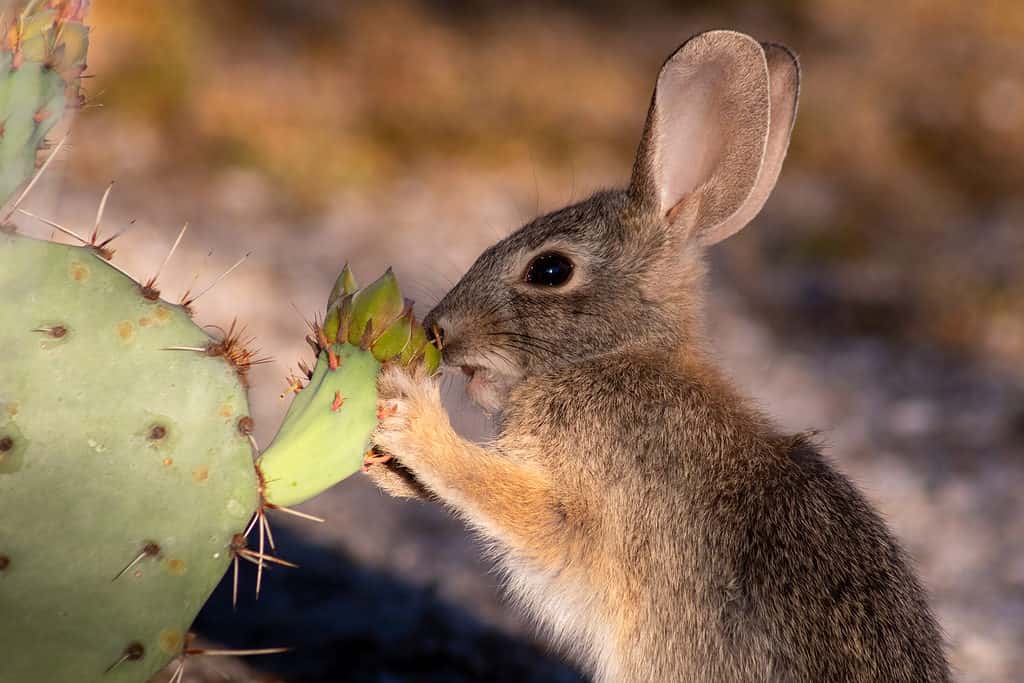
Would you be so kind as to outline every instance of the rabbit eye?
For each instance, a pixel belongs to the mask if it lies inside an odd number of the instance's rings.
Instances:
[[[547,252],[539,255],[533,259],[527,268],[524,278],[525,282],[532,285],[543,287],[555,287],[563,285],[571,278],[574,266],[571,260],[564,255],[556,252]]]

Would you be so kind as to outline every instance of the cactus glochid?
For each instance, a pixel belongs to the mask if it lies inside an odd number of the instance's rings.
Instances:
[[[174,304],[162,299],[153,279],[140,284],[112,264],[106,242],[68,245],[29,238],[6,222],[17,207],[16,200],[0,224],[0,497],[0,683],[51,681],[142,683],[176,657],[184,666],[191,622],[227,570],[243,559],[257,564],[257,595],[265,565],[289,563],[273,556],[267,513],[311,498],[361,467],[377,416],[376,378],[382,363],[400,363],[434,373],[441,357],[414,317],[391,271],[360,291],[346,266],[331,293],[323,322],[312,324],[316,362],[305,386],[295,379],[293,400],[274,442],[261,454],[256,453],[244,374],[255,360],[233,325],[221,338],[213,338],[191,320],[190,300]],[[85,0],[31,0],[21,12],[0,16],[0,205],[7,204],[35,171],[38,151],[76,89],[86,52]]]

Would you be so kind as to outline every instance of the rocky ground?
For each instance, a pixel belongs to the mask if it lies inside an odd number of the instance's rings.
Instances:
[[[962,682],[1009,683],[1024,677],[1024,425],[1024,383],[1019,374],[924,345],[838,332],[826,319],[837,312],[816,308],[782,288],[749,294],[725,244],[719,257],[710,305],[713,332],[722,361],[749,395],[791,430],[819,429],[836,464],[853,478],[881,510],[914,557],[948,637],[952,661]],[[247,659],[195,658],[189,662],[185,681],[277,681],[288,683],[343,681],[574,681],[580,676],[533,640],[527,625],[501,602],[497,580],[462,526],[433,505],[387,499],[358,475],[303,508],[328,520],[323,526],[286,519],[275,520],[281,555],[302,564],[301,570],[272,570],[258,604],[248,594],[233,613],[225,585],[214,595],[195,625],[202,643],[233,647],[294,646],[291,654]],[[253,371],[253,408],[260,440],[268,440],[286,405],[278,399],[286,369],[304,354],[302,313],[317,311],[343,261],[350,260],[363,280],[393,264],[409,294],[428,306],[451,284],[479,250],[539,207],[553,206],[606,178],[564,178],[555,191],[511,191],[493,179],[459,176],[397,182],[375,193],[340,194],[323,214],[300,222],[275,212],[268,189],[257,176],[226,173],[205,190],[185,192],[173,182],[141,193],[128,178],[115,192],[105,222],[113,231],[137,217],[140,223],[123,238],[117,262],[142,278],[155,269],[184,219],[194,225],[163,279],[165,292],[175,297],[199,270],[202,284],[251,248],[249,261],[199,302],[200,322],[225,325],[236,315],[258,338],[260,348],[277,360]],[[60,182],[58,173],[31,199],[31,209],[84,228],[103,188],[101,181],[70,185],[59,204],[52,197]],[[454,381],[448,396],[458,427],[470,435],[485,434],[488,424],[467,406]],[[777,231],[770,208],[758,230]],[[757,302],[766,296],[777,301],[769,312]]]

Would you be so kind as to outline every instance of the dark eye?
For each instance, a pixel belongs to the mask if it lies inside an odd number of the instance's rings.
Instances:
[[[524,278],[525,282],[532,285],[547,287],[555,287],[563,285],[571,278],[574,266],[571,260],[564,255],[556,252],[547,252],[539,255],[532,260],[527,269]]]

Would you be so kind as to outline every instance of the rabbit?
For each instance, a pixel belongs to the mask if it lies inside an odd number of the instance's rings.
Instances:
[[[390,494],[439,500],[478,534],[496,557],[512,600],[536,620],[553,645],[600,683],[739,681],[948,681],[950,675],[939,628],[909,561],[877,512],[806,436],[783,433],[733,388],[712,360],[714,345],[702,324],[704,249],[740,230],[759,212],[778,178],[795,118],[799,91],[799,61],[786,47],[720,29],[693,36],[668,58],[659,74],[629,185],[539,217],[486,250],[424,320],[449,366],[463,369],[470,398],[499,416],[500,434],[479,446],[455,433],[440,400],[437,380],[396,366],[385,367],[378,381],[381,420],[372,442],[392,460],[365,468],[374,481]]]

